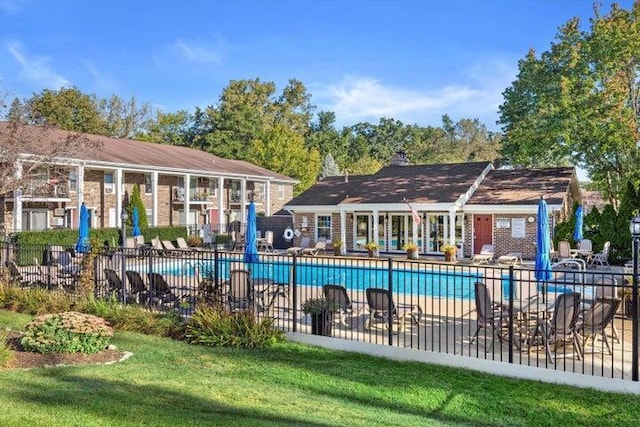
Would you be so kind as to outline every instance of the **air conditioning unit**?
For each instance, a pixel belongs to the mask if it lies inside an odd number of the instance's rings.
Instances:
[[[112,184],[105,184],[105,186],[104,190],[105,194],[113,194],[115,191],[115,186]]]

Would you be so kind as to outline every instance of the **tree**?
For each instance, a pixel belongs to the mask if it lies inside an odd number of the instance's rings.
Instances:
[[[99,101],[99,109],[102,117],[105,123],[105,135],[117,138],[135,138],[146,133],[152,124],[151,109],[149,103],[144,103],[138,106],[134,96],[127,103],[116,95],[112,95],[110,99],[103,99]]]
[[[147,132],[142,134],[138,135],[138,139],[145,141],[182,146],[187,145],[187,134],[189,130],[190,122],[191,117],[187,111],[181,110],[175,113],[157,113],[156,120],[151,123]]]
[[[254,140],[252,144],[249,160],[268,169],[294,178],[301,182],[294,188],[294,194],[298,194],[311,186],[316,180],[320,164],[320,159],[318,151],[314,149],[308,150],[304,145],[302,136],[294,132],[291,128],[281,125],[277,125],[267,131],[263,138]]]
[[[330,152],[323,158],[322,168],[318,177],[320,180],[330,176],[338,176],[342,175],[338,166]]]
[[[94,95],[85,95],[75,87],[53,90],[45,89],[39,95],[34,95],[25,102],[27,122],[31,124],[43,124],[52,125],[68,131],[103,135],[107,134],[106,124],[100,113],[99,102]]]
[[[347,163],[349,146],[348,135],[337,131],[334,126],[336,117],[334,112],[320,111],[317,116],[317,121],[311,123],[309,135],[305,140],[305,144],[308,149],[316,149],[323,158],[330,153],[341,169],[345,167]]]
[[[126,207],[126,211],[128,215],[127,224],[129,227],[133,227],[133,210],[134,206],[137,207],[138,213],[138,224],[141,229],[146,229],[148,226],[148,221],[146,213],[146,209],[143,202],[141,198],[140,189],[140,185],[136,183],[133,187],[129,203]]]
[[[635,145],[640,138],[640,54],[640,2],[635,1],[630,11],[624,10],[614,3],[608,15],[603,16],[596,5],[595,16],[590,22],[590,31],[580,31],[580,22],[576,17],[562,27],[550,49],[538,58],[532,49],[519,64],[518,78],[504,93],[504,102],[500,107],[500,121],[505,134],[502,153],[508,162],[515,166],[540,166],[574,164],[585,167],[598,187],[615,207],[625,181],[640,182],[640,149]]]
[[[262,82],[257,78],[253,80],[241,80],[233,81],[223,90],[217,107],[208,107],[205,113],[207,117],[206,124],[210,126],[211,130],[206,136],[209,151],[221,157],[245,160],[250,157],[249,150],[255,140],[259,140],[266,136],[274,127],[285,126],[298,135],[305,137],[308,133],[310,117],[313,107],[310,103],[310,96],[303,85],[293,78],[284,89],[282,95],[275,99],[275,92],[276,88],[273,82]]]
[[[0,170],[0,194],[8,194],[21,188],[31,179],[32,172],[43,167],[47,167],[50,180],[67,179],[67,171],[58,167],[49,167],[56,159],[77,157],[79,153],[89,153],[100,149],[101,144],[88,139],[80,134],[73,133],[63,136],[56,132],[54,127],[46,124],[36,126],[27,124],[14,118],[4,123],[0,123],[0,159],[2,159],[2,166]],[[30,158],[25,158],[25,154],[31,154]]]

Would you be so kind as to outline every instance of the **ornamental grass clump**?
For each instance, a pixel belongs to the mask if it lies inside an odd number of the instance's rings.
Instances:
[[[6,330],[0,330],[0,367],[5,367],[13,358],[13,353],[7,344],[8,334]]]
[[[26,332],[20,343],[27,350],[45,354],[50,353],[96,353],[102,351],[108,346],[113,334],[113,329],[103,318],[78,312],[65,312],[61,313],[51,314],[39,316],[26,326]]]
[[[284,333],[274,327],[274,322],[272,318],[257,319],[251,310],[232,312],[227,312],[224,308],[220,307],[203,305],[198,307],[187,325],[186,340],[192,344],[216,347],[257,348],[263,348],[284,340]]]

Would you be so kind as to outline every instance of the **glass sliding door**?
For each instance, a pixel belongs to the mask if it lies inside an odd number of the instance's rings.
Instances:
[[[429,234],[426,251],[432,253],[442,252],[441,247],[447,242],[448,214],[429,214],[427,224]]]
[[[390,214],[390,228],[389,251],[402,251],[404,246],[407,241],[407,233],[408,229],[407,222],[407,214]]]
[[[365,245],[371,240],[370,225],[370,215],[355,215],[355,229],[354,250],[363,250]]]

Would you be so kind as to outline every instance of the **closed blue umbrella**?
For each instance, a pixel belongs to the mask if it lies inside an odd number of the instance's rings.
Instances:
[[[575,217],[576,221],[575,222],[575,226],[574,233],[573,237],[575,241],[579,243],[583,238],[583,208],[580,204],[576,210]]]
[[[537,246],[535,262],[535,280],[544,282],[550,280],[552,277],[550,255],[550,231],[548,217],[547,203],[541,198],[538,205],[537,222]]]
[[[139,215],[138,211],[137,206],[134,206],[132,210],[132,236],[135,237],[142,235],[139,225]]]
[[[89,248],[89,217],[88,210],[83,202],[80,209],[79,220],[79,225],[78,229],[79,237],[77,242],[75,246],[75,251],[81,253],[86,253]]]
[[[245,244],[244,253],[244,261],[247,263],[251,263],[258,262],[259,260],[257,249],[257,240],[256,219],[256,215],[255,206],[252,200],[248,207],[247,216],[247,223]]]

